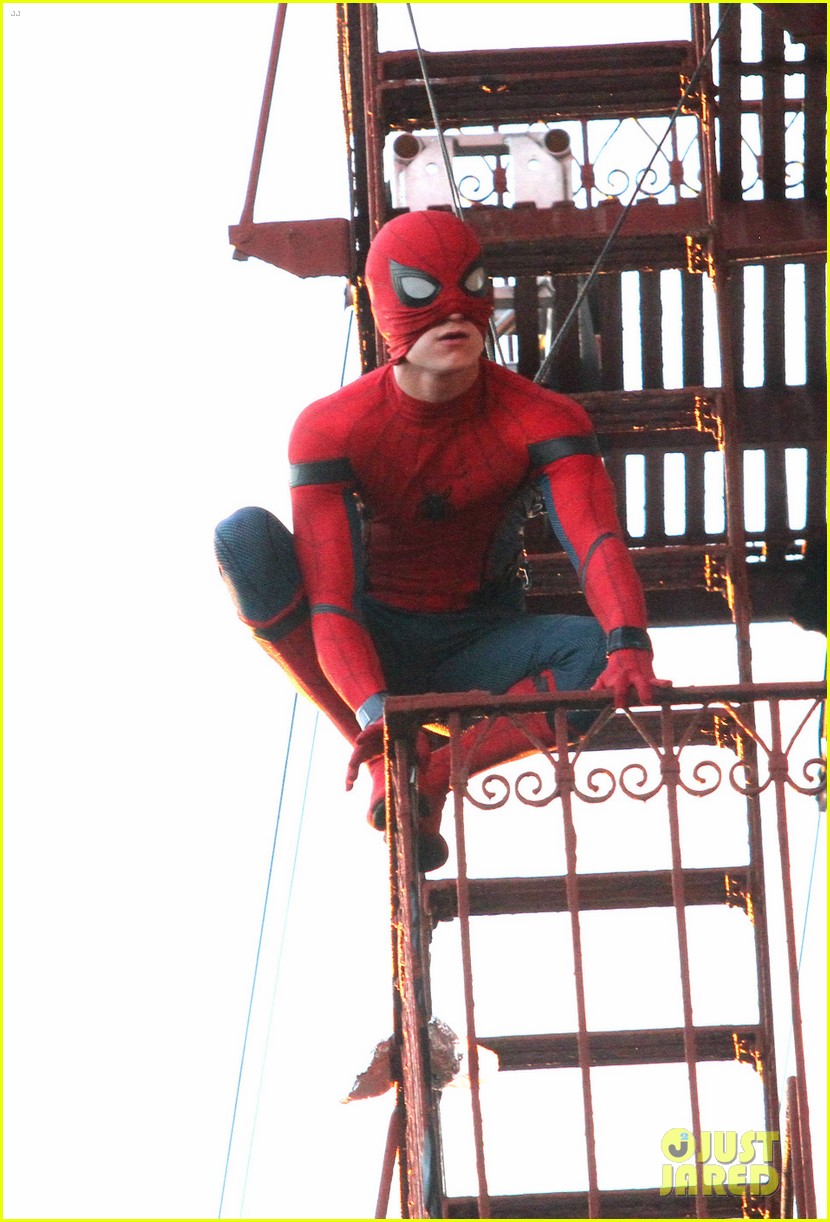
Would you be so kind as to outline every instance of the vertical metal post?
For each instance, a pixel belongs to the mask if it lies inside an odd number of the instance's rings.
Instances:
[[[750,635],[751,605],[746,549],[743,486],[743,464],[735,395],[738,378],[735,357],[736,298],[742,302],[741,285],[733,284],[729,267],[720,261],[719,244],[721,181],[717,168],[711,76],[708,69],[701,78],[701,103],[702,177],[707,218],[712,232],[709,249],[715,294],[722,388],[718,398],[722,433],[720,447],[724,456],[725,496],[730,606],[736,631],[736,644],[739,678],[742,683],[752,682],[752,659]],[[754,795],[747,796],[747,809],[760,1022],[764,1037],[764,1096],[767,1129],[775,1129],[779,1112],[763,850],[759,798]],[[738,148],[740,139],[740,97],[727,96],[721,80],[721,144],[728,149]],[[733,6],[720,41],[722,50],[737,58],[740,54],[740,36],[735,24],[737,6]],[[709,40],[709,22],[707,5],[691,5],[696,45]],[[737,157],[727,156],[724,172],[729,178],[728,191],[730,198],[740,199],[740,170]],[[750,740],[741,745],[751,768],[755,759],[755,744]],[[737,115],[736,125],[726,131],[726,122],[732,114]]]
[[[280,3],[278,6],[259,120],[255,141],[255,145],[246,196],[241,217],[240,224],[252,223],[255,199],[258,185],[271,106],[285,20],[287,7],[287,3]]]
[[[415,840],[408,779],[409,758],[405,741],[399,739],[395,741],[392,765],[392,818],[388,818],[392,895],[394,961],[398,999],[396,1004],[399,1026],[395,1039],[400,1050],[405,1125],[402,1145],[406,1150],[406,1160],[402,1159],[402,1206],[408,1217],[428,1218],[424,1154],[429,1144],[431,1093],[431,1075],[425,1029],[427,1017],[424,1013],[420,958],[416,944],[419,930],[416,894],[418,883]]]
[[[566,860],[566,895],[571,927],[578,1025],[577,1045],[582,1087],[588,1173],[588,1218],[600,1217],[600,1210],[591,1078],[591,1062],[590,1043],[588,1034],[579,910],[579,888],[577,874],[577,842],[572,809],[573,769],[568,752],[568,730],[566,712],[558,708],[554,714],[556,737],[555,775],[562,805]]]
[[[700,125],[702,182],[707,219],[711,232],[709,243],[709,263],[715,295],[721,371],[721,390],[719,402],[722,425],[722,441],[720,445],[724,458],[730,604],[735,625],[739,676],[741,682],[752,682],[752,667],[749,628],[751,612],[746,556],[746,539],[744,523],[743,469],[735,400],[736,376],[732,329],[735,323],[732,305],[730,270],[720,259],[719,240],[720,212],[720,186],[715,147],[714,113],[712,103],[713,90],[710,70],[707,66],[700,78]],[[692,17],[696,46],[709,39],[709,21],[706,6],[692,4]]]
[[[454,712],[449,719],[451,763],[450,782],[453,795],[456,838],[457,866],[456,886],[461,945],[468,1061],[478,1190],[478,1218],[487,1218],[491,1216],[485,1164],[480,1089],[480,1078],[474,1006],[470,928],[470,908],[464,824],[463,795],[466,779],[460,757],[461,735],[460,715]]]
[[[675,912],[680,962],[684,1031],[684,1050],[689,1085],[692,1125],[695,1144],[696,1190],[695,1203],[697,1217],[708,1217],[707,1198],[703,1191],[703,1171],[700,1109],[696,1044],[693,1013],[685,894],[679,824],[679,815],[677,790],[680,767],[674,751],[673,720],[671,706],[664,706],[661,713],[662,729],[662,774],[665,782],[668,810],[671,851],[672,894]]]
[[[786,800],[787,758],[782,749],[780,701],[770,698],[771,742],[769,765],[774,787],[781,873],[792,1020],[792,1036],[796,1067],[796,1098],[801,1156],[800,1161],[804,1180],[802,1205],[804,1217],[812,1218],[817,1216],[812,1158],[806,1066],[803,1036],[798,957],[794,917]]]
[[[382,132],[378,114],[377,77],[378,54],[377,41],[377,7],[373,4],[362,4],[360,12],[361,46],[363,81],[363,95],[366,149],[366,168],[371,239],[384,218],[385,206],[382,178]]]

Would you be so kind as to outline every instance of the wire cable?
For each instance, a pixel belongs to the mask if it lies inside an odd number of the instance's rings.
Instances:
[[[248,1009],[223,1177],[218,1216],[221,1220],[228,1177],[234,1137],[254,999],[256,989],[274,866],[277,840],[281,818],[298,704],[298,694],[294,694],[273,840]],[[247,1185],[258,1113],[277,987],[293,890],[299,845],[309,785],[319,717],[319,711],[315,717],[308,759],[298,832],[284,915],[275,979],[272,993],[271,1008],[260,1073],[260,1077],[242,1194],[243,1204]],[[344,386],[349,349],[353,329],[354,309],[349,316],[341,368],[340,387]]]
[[[282,779],[270,859],[251,988],[235,1095],[218,1212],[217,1216],[221,1220],[234,1137],[252,1013],[260,962],[265,924],[274,865],[277,840],[279,830],[297,708],[298,695],[294,693],[291,716],[286,747]]]
[[[345,385],[346,368],[348,357],[354,317],[354,308],[352,307],[349,312],[347,331],[344,349],[340,380],[340,386],[341,388]]]
[[[455,180],[444,134],[440,124],[437,108],[434,96],[418,34],[411,4],[407,3],[406,7],[412,29],[416,52],[418,59],[435,130],[438,137],[454,211],[460,220],[462,210],[460,197]]]
[[[463,219],[461,199],[455,179],[444,132],[441,126],[436,103],[417,29],[411,4],[407,2],[406,7],[412,29],[414,43],[434,127],[438,140],[450,193],[453,211],[459,219]],[[488,355],[504,364],[504,360],[494,322],[491,317],[488,332]]]
[[[726,6],[726,12],[714,34],[710,38],[691,77],[683,88],[680,98],[670,118],[665,132],[657,145],[647,165],[638,176],[634,192],[623,209],[604,244],[589,274],[584,280],[574,301],[534,379],[538,383],[545,382],[551,367],[569,329],[615,241],[623,224],[640,192],[643,184],[683,108],[691,96],[715,45],[734,6]]]
[[[287,932],[288,916],[290,911],[311,775],[320,712],[316,712],[314,720],[311,741],[309,749],[304,788],[301,803],[295,848],[288,888],[274,980],[272,991],[268,1024],[266,1032],[246,1166],[241,1197],[240,1214],[244,1213],[244,1208],[265,1076],[276,1002]]]

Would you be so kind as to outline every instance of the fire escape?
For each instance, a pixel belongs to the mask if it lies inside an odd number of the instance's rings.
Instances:
[[[395,1157],[400,1167],[401,1210],[408,1217],[816,1216],[788,828],[793,800],[824,788],[816,740],[823,684],[760,685],[753,681],[750,624],[789,619],[801,605],[815,559],[825,550],[825,10],[823,5],[692,5],[689,40],[589,47],[424,53],[425,67],[468,219],[480,236],[496,289],[496,328],[512,367],[580,400],[595,421],[654,626],[734,624],[737,682],[715,688],[672,689],[649,709],[614,712],[597,697],[392,697],[387,704],[392,922],[398,1086],[378,1210],[384,1217]],[[345,275],[352,283],[364,370],[384,359],[360,275],[372,233],[399,209],[450,206],[440,184],[438,136],[416,51],[379,51],[376,5],[340,4],[336,10],[354,215],[347,220],[254,223],[252,193],[231,238],[240,259],[253,255],[303,275]],[[514,1034],[481,1029],[475,982],[485,970],[485,926],[533,915],[549,933],[544,962],[566,962],[557,985],[569,995],[571,1022]],[[637,1029],[590,1021],[598,1006],[593,946],[636,913],[671,921],[678,1022]],[[654,1066],[682,1081],[670,1114],[687,1127],[689,1159],[666,1155],[673,1187],[607,1177],[608,1135],[600,1110],[608,1069],[639,1072],[645,1093]],[[454,877],[425,880],[414,867],[410,743],[420,725],[443,726],[453,755]],[[469,1191],[462,1191],[443,1135],[450,1121],[444,1094],[434,1078],[430,1020],[443,1012],[432,968],[451,941],[457,958],[469,1076]],[[503,1189],[498,1144],[507,1123],[486,1067],[491,1053],[498,1057],[498,1080],[534,1074],[549,1092],[549,1168],[531,1190]],[[752,963],[751,1006],[724,987],[718,1017],[697,1018],[702,968],[694,925],[701,910],[725,913],[735,946]],[[718,1123],[707,1101],[721,1075],[727,1093],[737,1065],[757,1097],[755,1130],[781,1136],[732,1174],[705,1147]],[[481,783],[462,733],[471,720],[507,716],[528,730],[528,751],[538,748],[529,715],[543,708],[555,714],[557,744]],[[476,874],[476,837],[501,811],[523,808],[547,820],[551,845],[509,878]],[[542,514],[525,530],[531,610],[584,610],[574,575]],[[577,869],[612,810],[634,830],[647,801],[659,809],[651,828],[663,847],[663,868]],[[688,825],[707,811],[711,833],[706,859],[687,860]],[[580,740],[568,735],[567,711],[592,704],[598,719]],[[572,1167],[562,1167],[555,1132],[559,1125],[580,1138]],[[741,8],[753,8],[760,27],[760,54],[751,53]],[[647,151],[623,166],[613,160],[624,134]],[[794,1071],[783,1078],[781,1038],[793,1047]],[[667,132],[649,175],[637,175]],[[628,951],[647,960],[654,952],[647,942]]]

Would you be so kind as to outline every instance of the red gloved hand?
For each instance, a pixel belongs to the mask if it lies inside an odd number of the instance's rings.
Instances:
[[[651,702],[654,688],[671,686],[671,681],[656,679],[654,675],[651,655],[647,650],[633,649],[619,649],[609,655],[606,667],[593,686],[591,690],[596,691],[612,690],[615,707],[620,707],[629,704],[629,694],[633,688],[640,703],[647,704]]]
[[[346,777],[346,790],[351,791],[358,776],[360,767],[363,763],[370,763],[384,755],[384,720],[379,720],[366,726],[357,736],[349,762]],[[424,776],[430,759],[431,753],[428,737],[423,730],[418,730],[415,742],[415,756],[420,778]]]
[[[382,719],[366,726],[357,736],[349,762],[346,777],[346,790],[350,792],[358,776],[361,764],[366,763],[383,755],[384,747],[384,723]]]

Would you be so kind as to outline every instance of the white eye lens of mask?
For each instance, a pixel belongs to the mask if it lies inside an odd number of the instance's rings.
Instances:
[[[435,281],[409,273],[400,277],[400,285],[408,297],[417,300],[425,300],[436,295]]]
[[[474,293],[479,293],[486,287],[486,275],[483,267],[479,265],[472,269],[463,281],[463,287],[467,292]]]

